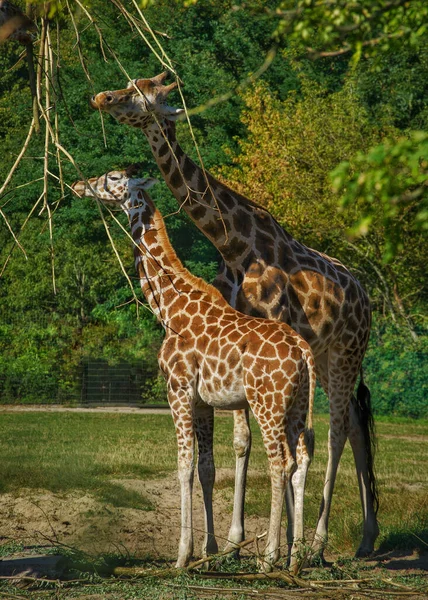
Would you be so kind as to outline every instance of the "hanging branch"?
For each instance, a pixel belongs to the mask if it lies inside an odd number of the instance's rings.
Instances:
[[[50,133],[50,113],[51,109],[50,96],[50,88],[49,71],[51,66],[50,61],[49,38],[49,22],[45,16],[43,19],[43,26],[45,30],[43,53],[41,57],[40,64],[44,64],[45,82],[45,111],[43,115],[46,124],[45,131],[44,166],[43,204],[42,212],[46,209],[48,217],[50,243],[51,265],[53,289],[54,294],[56,295],[55,259],[53,240],[52,217],[50,206],[48,200],[49,155]]]
[[[174,68],[171,60],[163,48],[135,0],[132,1],[145,25],[145,27],[151,35],[161,52],[161,56],[156,50],[144,34],[136,21],[134,16],[125,9],[119,0],[113,0],[114,3],[126,17],[128,21],[132,23],[146,44],[158,59],[162,66],[174,74],[177,85],[177,89],[180,95],[192,140],[198,157],[207,187],[202,197],[209,191],[213,199],[223,226],[225,237],[225,243],[228,239],[228,234],[225,222],[223,218],[215,195],[211,187],[197,141],[193,130],[184,96],[182,90],[180,78]],[[179,172],[188,191],[185,201],[180,205],[180,209],[190,197],[192,191],[187,184],[179,163],[171,146],[154,112],[153,116],[158,125],[162,135],[169,148],[175,160]],[[133,83],[132,79],[123,67],[114,53],[113,54],[115,59],[130,82]],[[134,85],[136,92],[142,97],[145,95]]]
[[[59,142],[59,122],[57,106],[58,96],[57,90],[56,88],[59,75],[58,71],[59,67],[58,57],[59,59],[59,25],[57,22],[57,56],[54,55],[52,41],[51,43],[50,31],[48,31],[48,45],[50,69],[50,76],[52,84],[53,98],[52,107],[54,111],[54,125],[55,143]],[[56,145],[56,160],[58,169],[60,186],[62,197],[64,197],[64,185],[62,167],[61,156],[58,148]]]
[[[14,173],[18,167],[27,149],[32,135],[34,131],[36,126],[34,116],[33,116],[27,136],[25,141],[20,152],[8,174],[3,184],[0,189],[0,199],[5,191],[12,178]],[[25,257],[27,258],[24,248],[22,247],[14,233],[12,228],[4,212],[0,209],[0,213],[4,220],[15,242],[22,251]]]
[[[34,57],[33,40],[30,35],[28,41],[25,45],[25,49],[29,79],[29,84],[31,92],[33,116],[35,123],[35,130],[37,134],[40,129],[39,115],[38,108],[36,86],[36,77],[34,65]],[[33,22],[34,15],[33,14],[34,11],[31,3],[27,3],[26,12],[28,18]]]
[[[97,204],[100,215],[106,232],[114,252],[127,281],[132,292],[133,297],[135,301],[137,309],[137,315],[138,317],[139,306],[141,302],[136,295],[132,285],[132,283],[127,273],[117,249],[112,238],[109,227],[105,219],[101,207],[101,203],[97,198]]]
[[[18,238],[14,236],[15,241],[14,242],[4,264],[0,273],[0,278],[2,277],[6,267],[12,255],[14,249],[16,244],[22,250],[26,259],[28,259],[24,249],[21,245]],[[43,197],[41,194],[38,199],[27,216],[22,226],[21,227],[20,234],[22,233],[30,218],[39,204]]]

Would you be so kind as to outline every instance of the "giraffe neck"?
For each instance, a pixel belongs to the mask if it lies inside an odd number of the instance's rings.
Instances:
[[[175,123],[165,120],[160,123],[152,122],[144,127],[143,131],[148,140],[157,163],[168,186],[179,203],[196,225],[221,253],[227,265],[232,268],[242,265],[245,259],[254,249],[250,223],[256,210],[265,216],[269,213],[246,198],[231,190],[197,165],[187,156],[176,140],[175,131]]]
[[[177,330],[175,323],[180,316],[180,312],[190,301],[204,299],[210,302],[225,303],[220,293],[201,279],[193,275],[185,268],[176,254],[168,238],[164,221],[160,213],[152,203],[146,204],[142,207],[138,206],[138,202],[132,201],[133,208],[127,209],[130,222],[132,237],[134,241],[134,251],[135,265],[140,281],[141,288],[152,310],[165,329]]]

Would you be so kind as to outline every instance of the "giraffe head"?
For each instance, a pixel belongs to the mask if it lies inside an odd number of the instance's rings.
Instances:
[[[157,119],[161,121],[165,119],[175,121],[185,110],[171,107],[166,104],[166,99],[171,90],[177,87],[176,81],[167,86],[163,84],[168,74],[164,72],[152,78],[146,79],[136,79],[130,82],[126,88],[121,90],[101,92],[91,98],[90,103],[92,108],[106,112],[110,114],[121,123],[144,129],[148,125]]]
[[[95,197],[108,206],[116,207],[128,211],[133,208],[139,207],[143,204],[153,204],[145,191],[158,182],[153,178],[133,178],[139,168],[139,164],[129,166],[126,170],[113,170],[98,177],[91,178],[86,181],[78,181],[72,184],[72,189],[75,194],[80,197]]]

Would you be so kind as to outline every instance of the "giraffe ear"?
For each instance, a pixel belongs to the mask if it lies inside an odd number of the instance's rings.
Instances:
[[[151,78],[151,79],[154,83],[158,85],[162,85],[167,78],[169,73],[168,71],[165,71],[156,76]]]
[[[144,166],[144,162],[137,162],[139,163],[134,163],[128,166],[125,170],[125,174],[129,177],[133,177],[137,175],[142,172]]]
[[[156,184],[159,183],[159,180],[155,178],[144,178],[146,179],[142,180],[141,187],[146,190],[149,189]]]

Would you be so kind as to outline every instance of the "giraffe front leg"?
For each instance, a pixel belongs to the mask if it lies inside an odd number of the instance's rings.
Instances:
[[[168,394],[168,399],[171,407],[171,411],[176,431],[178,450],[178,476],[180,485],[181,507],[181,524],[178,557],[176,564],[176,568],[183,568],[188,564],[193,553],[192,505],[192,497],[194,473],[194,430],[193,423],[192,404],[189,392],[185,389],[181,389],[175,390],[169,389]]]
[[[249,410],[237,410],[233,412],[234,422],[234,437],[233,442],[236,458],[235,481],[234,500],[232,521],[228,536],[228,540],[224,551],[230,551],[238,544],[244,540],[245,533],[244,522],[244,513],[245,495],[247,474],[249,458],[251,447],[251,432],[249,424]],[[240,553],[237,549],[236,556]]]
[[[213,451],[214,412],[212,407],[203,407],[195,408],[195,418],[194,416],[195,429],[198,442],[198,473],[203,493],[205,517],[205,535],[202,548],[202,556],[206,556],[218,553],[218,547],[214,532],[213,507],[213,490],[215,479],[215,469]]]

